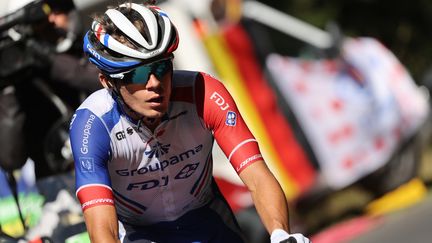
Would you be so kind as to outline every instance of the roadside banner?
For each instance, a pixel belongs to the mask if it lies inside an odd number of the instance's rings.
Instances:
[[[413,135],[425,121],[429,110],[427,98],[395,56],[376,40],[371,38],[346,39],[342,49],[342,58],[333,60],[305,60],[272,54],[267,60],[267,67],[274,79],[276,84],[284,99],[292,108],[317,158],[324,181],[329,186],[335,189],[345,187],[381,167],[388,161],[401,144]]]

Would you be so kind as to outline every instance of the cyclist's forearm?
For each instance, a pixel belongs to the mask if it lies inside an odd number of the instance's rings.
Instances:
[[[268,169],[264,162],[256,162],[255,164],[250,166],[253,170],[242,172],[241,177],[250,191],[257,211],[264,225],[269,233],[271,234],[273,230],[278,229],[289,231],[288,212],[288,208],[285,196],[279,184],[273,175]]]
[[[109,231],[105,230],[96,229],[88,232],[90,237],[91,242],[117,243],[121,241],[116,236],[116,235]]]
[[[280,185],[269,186],[264,184],[269,183],[269,182],[262,182],[258,184],[255,192],[252,192],[252,196],[256,209],[259,214],[261,219],[267,230],[271,234],[272,230],[279,229],[283,229],[289,232],[288,215],[288,211],[285,198],[281,190],[275,188]],[[270,182],[272,184],[275,182]]]
[[[112,206],[95,206],[97,207],[90,208],[84,211],[84,217],[88,233],[92,242],[119,242],[118,231],[118,223],[114,207]]]

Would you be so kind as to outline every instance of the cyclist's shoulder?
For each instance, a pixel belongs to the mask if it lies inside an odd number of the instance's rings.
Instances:
[[[192,87],[199,74],[200,73],[195,71],[181,70],[175,70],[173,73],[173,78],[172,80],[173,84],[173,88],[179,88]]]
[[[101,115],[104,114],[110,110],[114,107],[115,101],[112,96],[111,92],[106,89],[101,89],[94,92],[87,97],[81,104],[77,109],[77,111],[80,110],[85,109],[89,110],[97,115]]]
[[[224,89],[224,85],[219,79],[212,75],[208,73],[197,71],[175,70],[173,76],[173,88],[186,88],[190,88],[194,90],[196,94],[205,93],[206,90],[220,89]]]
[[[82,121],[78,123],[87,122],[90,118],[92,122],[97,120],[102,122],[111,127],[117,123],[120,116],[114,99],[113,98],[111,92],[105,89],[100,90],[96,91],[87,97],[76,110],[73,116],[73,120]],[[113,115],[107,115],[111,113]]]

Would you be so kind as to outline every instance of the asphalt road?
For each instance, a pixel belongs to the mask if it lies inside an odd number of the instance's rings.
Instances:
[[[366,233],[348,242],[353,243],[432,243],[432,191],[429,190],[428,196],[422,201],[402,210],[383,216],[382,222]]]

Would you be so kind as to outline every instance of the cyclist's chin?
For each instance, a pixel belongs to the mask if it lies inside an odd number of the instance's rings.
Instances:
[[[149,108],[137,109],[134,111],[145,117],[150,118],[161,118],[167,111],[167,109],[166,108],[162,106],[158,106],[158,107]]]

